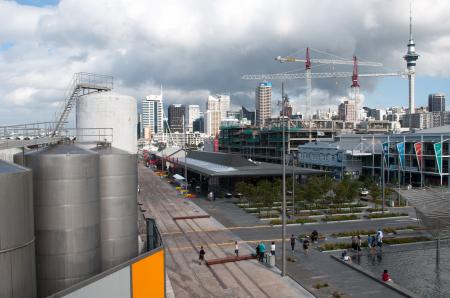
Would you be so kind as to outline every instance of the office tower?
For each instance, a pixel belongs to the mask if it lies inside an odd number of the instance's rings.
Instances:
[[[230,109],[230,95],[217,94],[215,95],[210,95],[207,100],[206,107],[207,110],[211,110],[220,111],[221,113],[221,120],[225,119],[226,118],[226,114]]]
[[[445,95],[441,93],[436,93],[434,94],[430,94],[428,98],[428,111],[431,112],[444,112],[445,110]]]
[[[267,119],[271,118],[272,110],[271,106],[272,94],[272,84],[269,82],[263,82],[258,85],[255,92],[255,98],[256,120],[256,125],[263,127]]]
[[[149,128],[151,134],[162,133],[164,132],[163,119],[163,96],[161,91],[161,95],[149,95],[144,98],[142,104],[142,123],[143,129]]]
[[[168,110],[168,122],[171,132],[184,132],[184,126],[185,110],[185,106],[181,104],[170,104]]]
[[[186,121],[185,125],[188,132],[193,132],[193,122],[200,117],[200,109],[199,105],[188,105],[186,109],[185,121]]]
[[[216,136],[219,132],[221,120],[221,112],[216,110],[207,110],[204,114],[204,120],[205,132],[207,136]]]
[[[247,110],[244,106],[242,106],[241,113],[241,118],[245,118],[251,122],[251,125],[255,125],[255,111],[251,111]]]
[[[342,120],[348,122],[356,121],[358,120],[357,109],[357,105],[355,101],[353,100],[347,100],[345,101],[339,105],[338,110],[338,116],[339,120]]]
[[[193,131],[196,132],[201,132],[201,133],[205,132],[204,125],[204,118],[205,117],[201,116],[200,117],[194,120],[193,123]]]

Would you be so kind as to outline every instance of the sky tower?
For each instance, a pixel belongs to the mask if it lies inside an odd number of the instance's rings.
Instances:
[[[409,88],[409,113],[411,114],[415,113],[415,71],[416,61],[419,56],[415,51],[415,44],[413,39],[412,30],[412,20],[411,5],[410,8],[410,37],[409,41],[407,45],[408,50],[404,58],[407,63],[408,76]]]

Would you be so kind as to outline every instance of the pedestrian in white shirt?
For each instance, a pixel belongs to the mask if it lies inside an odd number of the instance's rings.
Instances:
[[[271,245],[270,249],[271,255],[275,256],[275,242],[273,241],[272,240]]]
[[[235,241],[235,253],[237,258],[239,255],[239,248],[238,243],[239,242]]]

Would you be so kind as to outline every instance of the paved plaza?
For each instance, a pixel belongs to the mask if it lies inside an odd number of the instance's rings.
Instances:
[[[174,221],[172,217],[205,214],[205,212],[195,204],[182,198],[173,186],[144,166],[139,165],[139,183],[141,187],[140,198],[156,220],[159,229],[162,235],[167,254],[166,259],[166,268],[172,289],[175,297],[314,297],[289,277],[282,278],[276,268],[271,269],[253,260],[209,266],[198,264],[198,251],[202,244],[206,252],[206,259],[218,258],[234,255],[234,241],[239,239],[234,232],[229,230],[213,218],[181,220]],[[240,241],[240,254],[250,254],[252,250],[251,246]]]

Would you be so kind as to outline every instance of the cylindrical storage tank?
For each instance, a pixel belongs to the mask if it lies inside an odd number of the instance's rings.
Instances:
[[[114,147],[128,152],[133,154],[137,153],[137,102],[135,98],[113,92],[95,92],[80,97],[77,101],[76,118],[76,123],[78,131],[77,141],[82,142],[93,142],[102,141],[106,139],[111,142],[111,138],[107,134],[111,134],[111,130],[103,130],[98,128],[112,128],[112,145]],[[104,136],[97,136],[93,134],[104,134]]]
[[[35,254],[33,202],[32,172],[28,169],[0,160],[0,297],[16,298],[29,297],[36,297],[36,275]]]
[[[91,151],[82,149],[74,145],[56,145],[47,150],[25,154],[25,165],[33,170],[36,241],[36,260],[38,297],[44,297],[77,283],[100,272],[100,213],[98,179],[98,155]]]
[[[94,149],[99,155],[99,184],[101,219],[101,248],[102,270],[106,270],[132,258],[138,256],[138,230],[137,223],[138,219],[137,210],[137,155],[128,153],[118,149],[109,147],[99,147]]]

